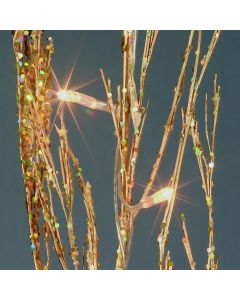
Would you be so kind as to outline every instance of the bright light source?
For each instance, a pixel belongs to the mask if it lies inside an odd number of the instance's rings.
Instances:
[[[208,166],[210,167],[208,168],[212,168],[210,169],[214,168],[214,162],[210,162]]]
[[[163,201],[170,201],[172,196],[173,190],[172,188],[167,187],[165,188],[164,188],[160,190],[153,195],[153,200],[155,204],[159,203]]]
[[[108,112],[110,112],[110,110],[107,102],[102,101],[98,100],[95,98],[88,95],[77,92],[73,90],[60,89],[56,94],[57,94],[57,98],[61,101],[65,101],[79,104],[94,110],[98,110]]]
[[[57,96],[59,100],[66,101],[68,97],[68,92],[65,90],[61,90],[63,89],[60,90],[57,92]]]

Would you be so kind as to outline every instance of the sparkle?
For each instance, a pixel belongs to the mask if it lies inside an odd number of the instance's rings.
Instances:
[[[63,101],[66,101],[68,97],[68,94],[66,90],[61,89],[61,91],[60,89],[57,93],[58,100],[59,99]]]
[[[163,198],[169,201],[170,200],[172,196],[173,190],[172,188],[166,187],[167,188],[163,188],[161,191],[162,195]]]
[[[153,196],[154,203],[160,203],[162,201],[166,201],[164,200],[170,201],[172,197],[173,189],[169,187],[166,187],[162,189],[155,193]]]
[[[210,162],[208,166],[209,166],[209,168],[213,169],[214,167],[214,162]]]

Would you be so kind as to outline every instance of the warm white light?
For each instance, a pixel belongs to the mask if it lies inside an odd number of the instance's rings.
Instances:
[[[77,92],[78,91],[61,89],[55,94],[57,94],[57,98],[62,101],[65,101],[75,103],[82,105],[91,109],[103,111],[108,112],[110,112],[110,110],[108,106],[108,103],[106,102],[95,99],[95,98],[88,95]]]
[[[68,96],[68,92],[66,90],[62,90],[62,89],[58,91],[57,94],[58,99],[63,101],[67,100]]]
[[[164,188],[160,190],[153,195],[153,199],[154,203],[159,203],[163,201],[170,201],[172,196],[173,190],[172,188],[167,187],[165,188]]]
[[[134,206],[132,209],[132,211],[134,207],[134,213],[137,214],[141,208],[149,208],[153,206],[161,203],[166,201],[170,201],[172,197],[173,191],[173,189],[169,187],[166,187],[161,189],[157,192],[142,199],[141,200],[139,204]]]
[[[212,168],[210,169],[214,168],[214,162],[210,162],[209,164],[209,168]]]

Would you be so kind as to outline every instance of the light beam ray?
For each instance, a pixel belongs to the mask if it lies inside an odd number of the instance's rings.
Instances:
[[[180,185],[179,185],[178,189],[181,189],[186,186],[198,180],[200,180],[200,177],[196,177],[192,179],[187,182]]]
[[[159,207],[158,211],[153,224],[151,230],[149,238],[150,240],[152,237],[157,224],[157,222],[159,218],[163,205],[163,203],[161,203]]]
[[[179,217],[177,216],[179,215],[177,215],[175,210],[177,210],[176,207],[173,209],[173,211],[175,218],[176,219],[178,224],[181,229],[182,227]]]
[[[70,112],[77,127],[82,137],[86,147],[87,147],[88,150],[93,160],[96,162],[95,156],[94,155],[91,150],[86,138],[83,133],[81,127],[80,129],[79,123],[78,123],[74,114],[68,102],[66,102]]]
[[[78,54],[75,59],[75,61],[71,69],[70,73],[64,86],[64,90],[67,90],[68,88],[69,83],[72,77],[75,67],[77,63],[78,58]]]
[[[140,183],[136,182],[135,183],[135,184],[144,188],[147,186]],[[153,191],[157,191],[160,189],[154,188],[152,186],[151,190]]]
[[[59,91],[60,88],[61,90],[61,86],[57,77],[54,71],[52,66],[50,66],[50,68],[56,83]]]
[[[194,206],[197,206],[197,204],[183,198],[179,196],[176,196],[177,199],[183,202],[185,202]]]
[[[48,102],[51,103],[57,100],[58,100],[56,96],[54,99],[53,97],[53,99]]]
[[[73,91],[77,91],[77,90],[87,86],[101,79],[102,77],[101,75],[99,76],[94,79],[88,81],[88,82],[80,84],[79,86],[75,88],[74,86],[72,89]],[[116,69],[108,73],[108,75],[116,73],[120,71],[121,70],[120,68],[116,68]]]
[[[102,78],[99,76],[97,77],[96,78],[89,81],[85,83],[83,83],[80,85],[76,87],[73,87],[72,89],[73,91],[77,91],[82,88],[87,86],[99,80],[100,79]]]
[[[51,133],[54,125],[56,121],[57,116],[62,103],[61,101],[59,104],[54,118],[53,121],[51,128],[49,132],[49,137]]]

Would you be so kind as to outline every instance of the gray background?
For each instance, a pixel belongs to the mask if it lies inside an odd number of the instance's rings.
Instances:
[[[240,166],[239,152],[240,106],[239,102],[240,90],[240,31],[224,31],[222,34],[202,85],[198,98],[197,111],[199,120],[203,121],[204,94],[207,91],[211,97],[214,74],[218,73],[221,86],[221,99],[219,121],[217,130],[216,163],[214,182],[214,210],[216,234],[216,254],[220,256],[220,269],[239,269],[240,261],[240,198],[239,172]],[[20,170],[16,109],[16,81],[15,60],[13,52],[11,35],[9,31],[0,31],[0,144],[0,198],[1,202],[0,217],[0,269],[34,269],[31,252],[24,198],[23,182]],[[76,105],[71,105],[89,145],[88,150],[67,108],[65,115],[71,143],[82,165],[85,177],[92,183],[97,217],[97,226],[99,235],[100,269],[113,269],[117,243],[113,212],[113,164],[115,141],[111,116],[105,113],[97,112],[92,113]],[[76,59],[76,67],[70,83],[71,88],[95,79],[96,81],[81,89],[82,92],[105,100],[104,88],[99,76],[100,66],[111,77],[113,88],[121,81],[121,53],[120,49],[121,31],[45,31],[53,37],[56,50],[53,59],[53,68],[62,84]],[[145,101],[150,98],[150,105],[138,167],[136,180],[138,184],[145,184],[157,151],[172,98],[174,85],[176,84],[181,63],[181,55],[186,46],[189,32],[183,31],[161,31],[158,37],[146,84]],[[174,209],[169,244],[175,269],[189,269],[181,241],[182,235],[179,220],[181,211],[186,213],[194,258],[199,269],[205,268],[207,257],[207,211],[196,161],[192,149],[192,142],[189,140],[181,176],[181,188],[178,194],[189,202],[178,200]],[[135,233],[129,267],[131,269],[158,269],[158,247],[156,242],[163,214],[157,206],[141,213],[136,222]],[[155,188],[167,183],[173,169],[179,130],[174,130]],[[75,201],[76,223],[79,243],[82,244],[85,221],[84,209],[81,195]],[[140,31],[138,47],[138,62],[143,49],[144,33]],[[203,32],[203,54],[211,37],[211,32]],[[144,188],[137,185],[134,194],[136,203]],[[53,259],[51,268],[58,269],[59,265],[57,260]],[[184,96],[181,104],[185,105],[187,100]],[[177,125],[179,129],[180,119],[178,113]],[[52,149],[56,153],[56,144]]]

